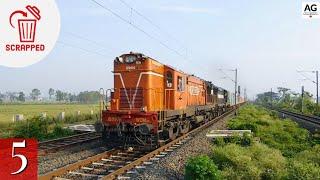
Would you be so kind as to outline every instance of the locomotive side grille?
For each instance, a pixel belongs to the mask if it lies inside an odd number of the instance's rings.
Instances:
[[[213,103],[213,95],[209,95],[211,94],[207,95],[207,102]]]
[[[143,104],[143,89],[141,88],[120,88],[120,109],[130,109],[130,107],[131,105],[131,109],[138,109],[142,108]]]

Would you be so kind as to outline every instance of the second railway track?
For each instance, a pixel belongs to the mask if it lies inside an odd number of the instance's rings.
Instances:
[[[101,138],[101,134],[94,132],[88,132],[86,133],[82,133],[66,137],[45,141],[39,143],[39,148],[38,152],[39,156],[42,156],[47,154],[48,153],[52,153],[65,148],[73,146],[78,144],[85,143],[90,141],[97,140]]]
[[[320,117],[306,115],[302,114],[289,111],[283,110],[276,110],[279,112],[287,115],[292,116],[299,119],[315,124],[319,126],[320,126]]]
[[[137,171],[137,169],[141,169],[159,159],[183,144],[194,135],[207,128],[234,112],[236,108],[232,108],[232,109],[226,112],[222,115],[212,120],[207,123],[202,125],[183,135],[159,148],[152,151],[151,152],[142,148],[124,149],[119,148],[110,150],[105,152],[86,159],[64,167],[58,169],[43,175],[39,177],[40,180],[61,179],[119,179],[126,179],[130,178],[129,174],[135,174]]]

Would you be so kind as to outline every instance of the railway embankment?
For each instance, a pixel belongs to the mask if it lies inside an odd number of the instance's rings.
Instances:
[[[313,134],[302,128],[295,122],[289,119],[279,119],[276,112],[252,105],[247,105],[240,110],[238,116],[227,122],[227,129],[248,129],[252,131],[252,135],[245,135],[241,137],[236,136],[229,138],[218,138],[206,145],[207,151],[191,154],[188,159],[184,168],[184,178],[189,179],[201,178],[208,179],[237,179],[241,178],[258,179],[320,179],[320,147],[319,134]],[[182,171],[180,169],[180,177],[182,178]],[[193,148],[198,150],[199,146]]]

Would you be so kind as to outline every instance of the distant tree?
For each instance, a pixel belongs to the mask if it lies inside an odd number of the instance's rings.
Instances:
[[[78,101],[78,96],[74,94],[69,93],[68,96],[70,102],[74,102]]]
[[[0,91],[0,102],[3,102],[5,99],[6,95],[1,93]]]
[[[98,102],[100,97],[100,93],[97,91],[87,91],[83,92],[80,92],[78,96],[80,102],[83,103],[93,103]]]
[[[279,87],[277,88],[279,93],[282,98],[285,96],[290,89],[282,87]]]
[[[9,98],[10,102],[13,102],[17,100],[18,98],[18,93],[14,92],[6,92],[6,96]]]
[[[25,102],[25,96],[24,92],[19,92],[18,99],[18,101]]]
[[[64,95],[62,91],[58,90],[56,90],[55,94],[56,92],[56,100],[59,101],[63,101],[63,97]]]
[[[52,88],[50,88],[48,92],[50,100],[51,98],[52,100],[52,96],[54,96],[55,92],[56,91]]]
[[[69,101],[68,94],[67,92],[64,92],[60,90],[56,90],[56,100],[59,101]]]
[[[268,91],[270,92],[265,92],[257,95],[256,103],[257,102],[261,104],[265,104],[263,105],[269,104],[271,103],[271,99],[273,103],[279,101],[279,97],[280,98],[278,93],[272,92]]]
[[[38,89],[33,89],[31,93],[30,94],[31,99],[35,101],[36,100],[38,99],[41,94],[41,91]]]
[[[278,93],[273,93],[272,96],[273,102],[273,106],[277,108],[284,109],[291,111],[299,112],[303,111],[303,113],[311,115],[315,115],[320,116],[320,112],[318,110],[320,106],[318,108],[317,106],[313,99],[313,95],[309,92],[305,91],[304,92],[303,100],[301,94],[296,92],[290,91],[290,89],[282,87],[278,87]],[[257,97],[256,102],[263,105],[270,105],[271,99],[271,92],[263,92],[265,93],[258,94]],[[302,107],[303,104],[303,109]]]

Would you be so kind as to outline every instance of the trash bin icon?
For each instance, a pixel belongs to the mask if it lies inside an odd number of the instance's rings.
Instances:
[[[28,13],[20,10],[13,12],[10,17],[10,23],[12,27],[14,27],[11,21],[12,17],[16,14],[21,14],[26,18],[18,19],[18,25],[20,40],[20,42],[34,42],[35,40],[36,33],[37,23],[41,18],[40,14],[40,10],[35,6],[28,5],[26,8],[28,11],[34,18],[28,18]]]
[[[35,40],[36,29],[36,25],[37,23],[35,19],[20,19],[18,20],[19,30],[20,42],[34,42]]]

